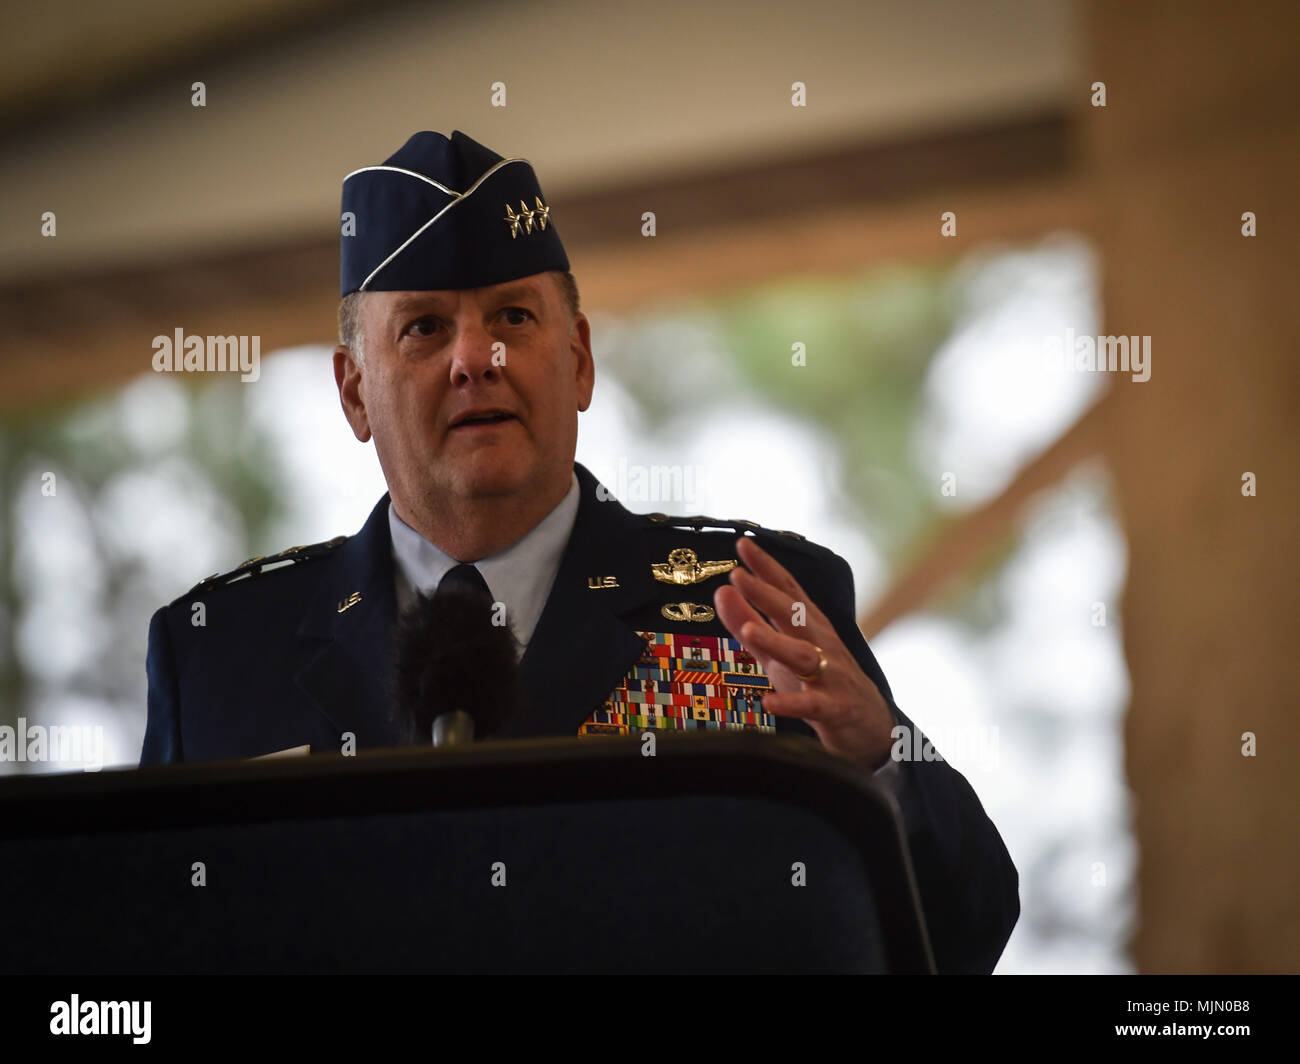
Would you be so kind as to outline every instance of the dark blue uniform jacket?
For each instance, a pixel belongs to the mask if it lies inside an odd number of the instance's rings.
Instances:
[[[251,757],[309,743],[313,751],[339,751],[346,732],[361,749],[400,742],[390,707],[391,633],[396,607],[386,494],[358,534],[248,563],[228,575],[211,578],[152,616],[148,652],[148,720],[141,763]],[[698,531],[682,519],[633,514],[603,492],[586,468],[576,465],[581,497],[575,525],[542,615],[521,663],[526,707],[509,723],[504,737],[573,736],[635,664],[645,645],[640,630],[728,636],[720,622],[673,622],[659,612],[664,603],[686,600],[708,605],[725,574],[685,588],[653,580],[650,569],[676,547],[690,547],[703,559],[733,559],[735,532],[747,528],[794,576],[832,622],[859,664],[888,700],[899,723],[911,729],[855,621],[852,573],[843,558],[800,537],[738,522],[693,519],[697,525],[721,524],[737,531]],[[899,795],[923,907],[939,971],[991,972],[1019,915],[1018,875],[1001,839],[966,779],[944,761],[903,761]],[[777,718],[777,731],[814,734],[801,720]],[[616,575],[619,587],[592,589],[589,577]],[[202,602],[204,623],[196,624],[195,604]]]

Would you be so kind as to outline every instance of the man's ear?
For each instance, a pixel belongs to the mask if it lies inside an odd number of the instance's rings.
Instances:
[[[363,443],[372,439],[362,385],[362,371],[349,348],[341,344],[335,347],[333,354],[334,373],[342,407],[356,438]]]
[[[570,348],[576,359],[576,379],[579,411],[585,411],[590,406],[594,385],[594,364],[590,340],[590,326],[585,314],[579,312],[575,317],[570,333]]]

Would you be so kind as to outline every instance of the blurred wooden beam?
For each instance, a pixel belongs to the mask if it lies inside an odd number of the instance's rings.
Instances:
[[[1024,508],[1033,496],[1059,482],[1077,464],[1101,451],[1106,426],[1116,405],[1109,390],[1059,438],[1026,465],[997,497],[950,523],[914,564],[897,579],[858,623],[869,640],[895,620],[924,606],[960,575],[967,573],[1015,531]]]
[[[30,128],[92,115],[110,122],[112,108],[157,84],[189,86],[197,69],[208,75],[263,58],[290,42],[301,42],[305,35],[335,31],[343,23],[374,17],[376,11],[410,0],[371,0],[362,8],[348,0],[223,0],[218,4],[179,4],[172,0],[60,0],[56,3],[19,5],[6,26],[6,62],[0,66],[0,143]]]
[[[853,148],[557,200],[554,206],[586,308],[627,309],[653,302],[716,293],[799,273],[837,274],[896,259],[951,258],[984,241],[1033,240],[1054,229],[1089,230],[1089,197],[1071,165],[1071,127],[1062,115],[1028,116],[978,128]],[[335,341],[337,239],[331,235],[173,261],[119,266],[0,287],[0,316],[6,323],[6,349],[0,357],[0,411],[58,402],[150,370],[153,337],[182,327],[188,334],[258,335],[264,354],[284,346]],[[656,211],[658,236],[640,236],[642,211]],[[957,236],[940,236],[940,214],[957,213]]]
[[[1075,176],[1060,175],[973,191],[934,192],[902,202],[822,209],[757,226],[717,227],[696,232],[670,233],[632,243],[608,244],[571,253],[570,258],[581,287],[584,305],[625,310],[651,302],[716,294],[798,274],[840,275],[894,261],[952,260],[980,243],[1034,241],[1055,230],[1090,234],[1094,215],[1086,184]],[[940,235],[940,217],[946,210],[957,213],[957,234],[949,239]]]

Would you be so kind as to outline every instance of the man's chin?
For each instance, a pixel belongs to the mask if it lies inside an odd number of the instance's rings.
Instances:
[[[511,461],[485,455],[477,459],[471,459],[459,464],[452,478],[458,493],[465,498],[484,498],[516,495],[525,490],[529,482],[528,466],[523,460]]]

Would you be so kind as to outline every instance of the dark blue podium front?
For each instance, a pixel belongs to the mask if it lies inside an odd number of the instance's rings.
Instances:
[[[0,780],[0,903],[17,915],[0,957],[0,970],[17,973],[256,972],[923,972],[933,970],[897,811],[886,793],[806,740],[717,733],[660,737],[652,758],[635,738],[483,743],[447,751],[407,748],[349,757],[180,765],[132,771]]]

